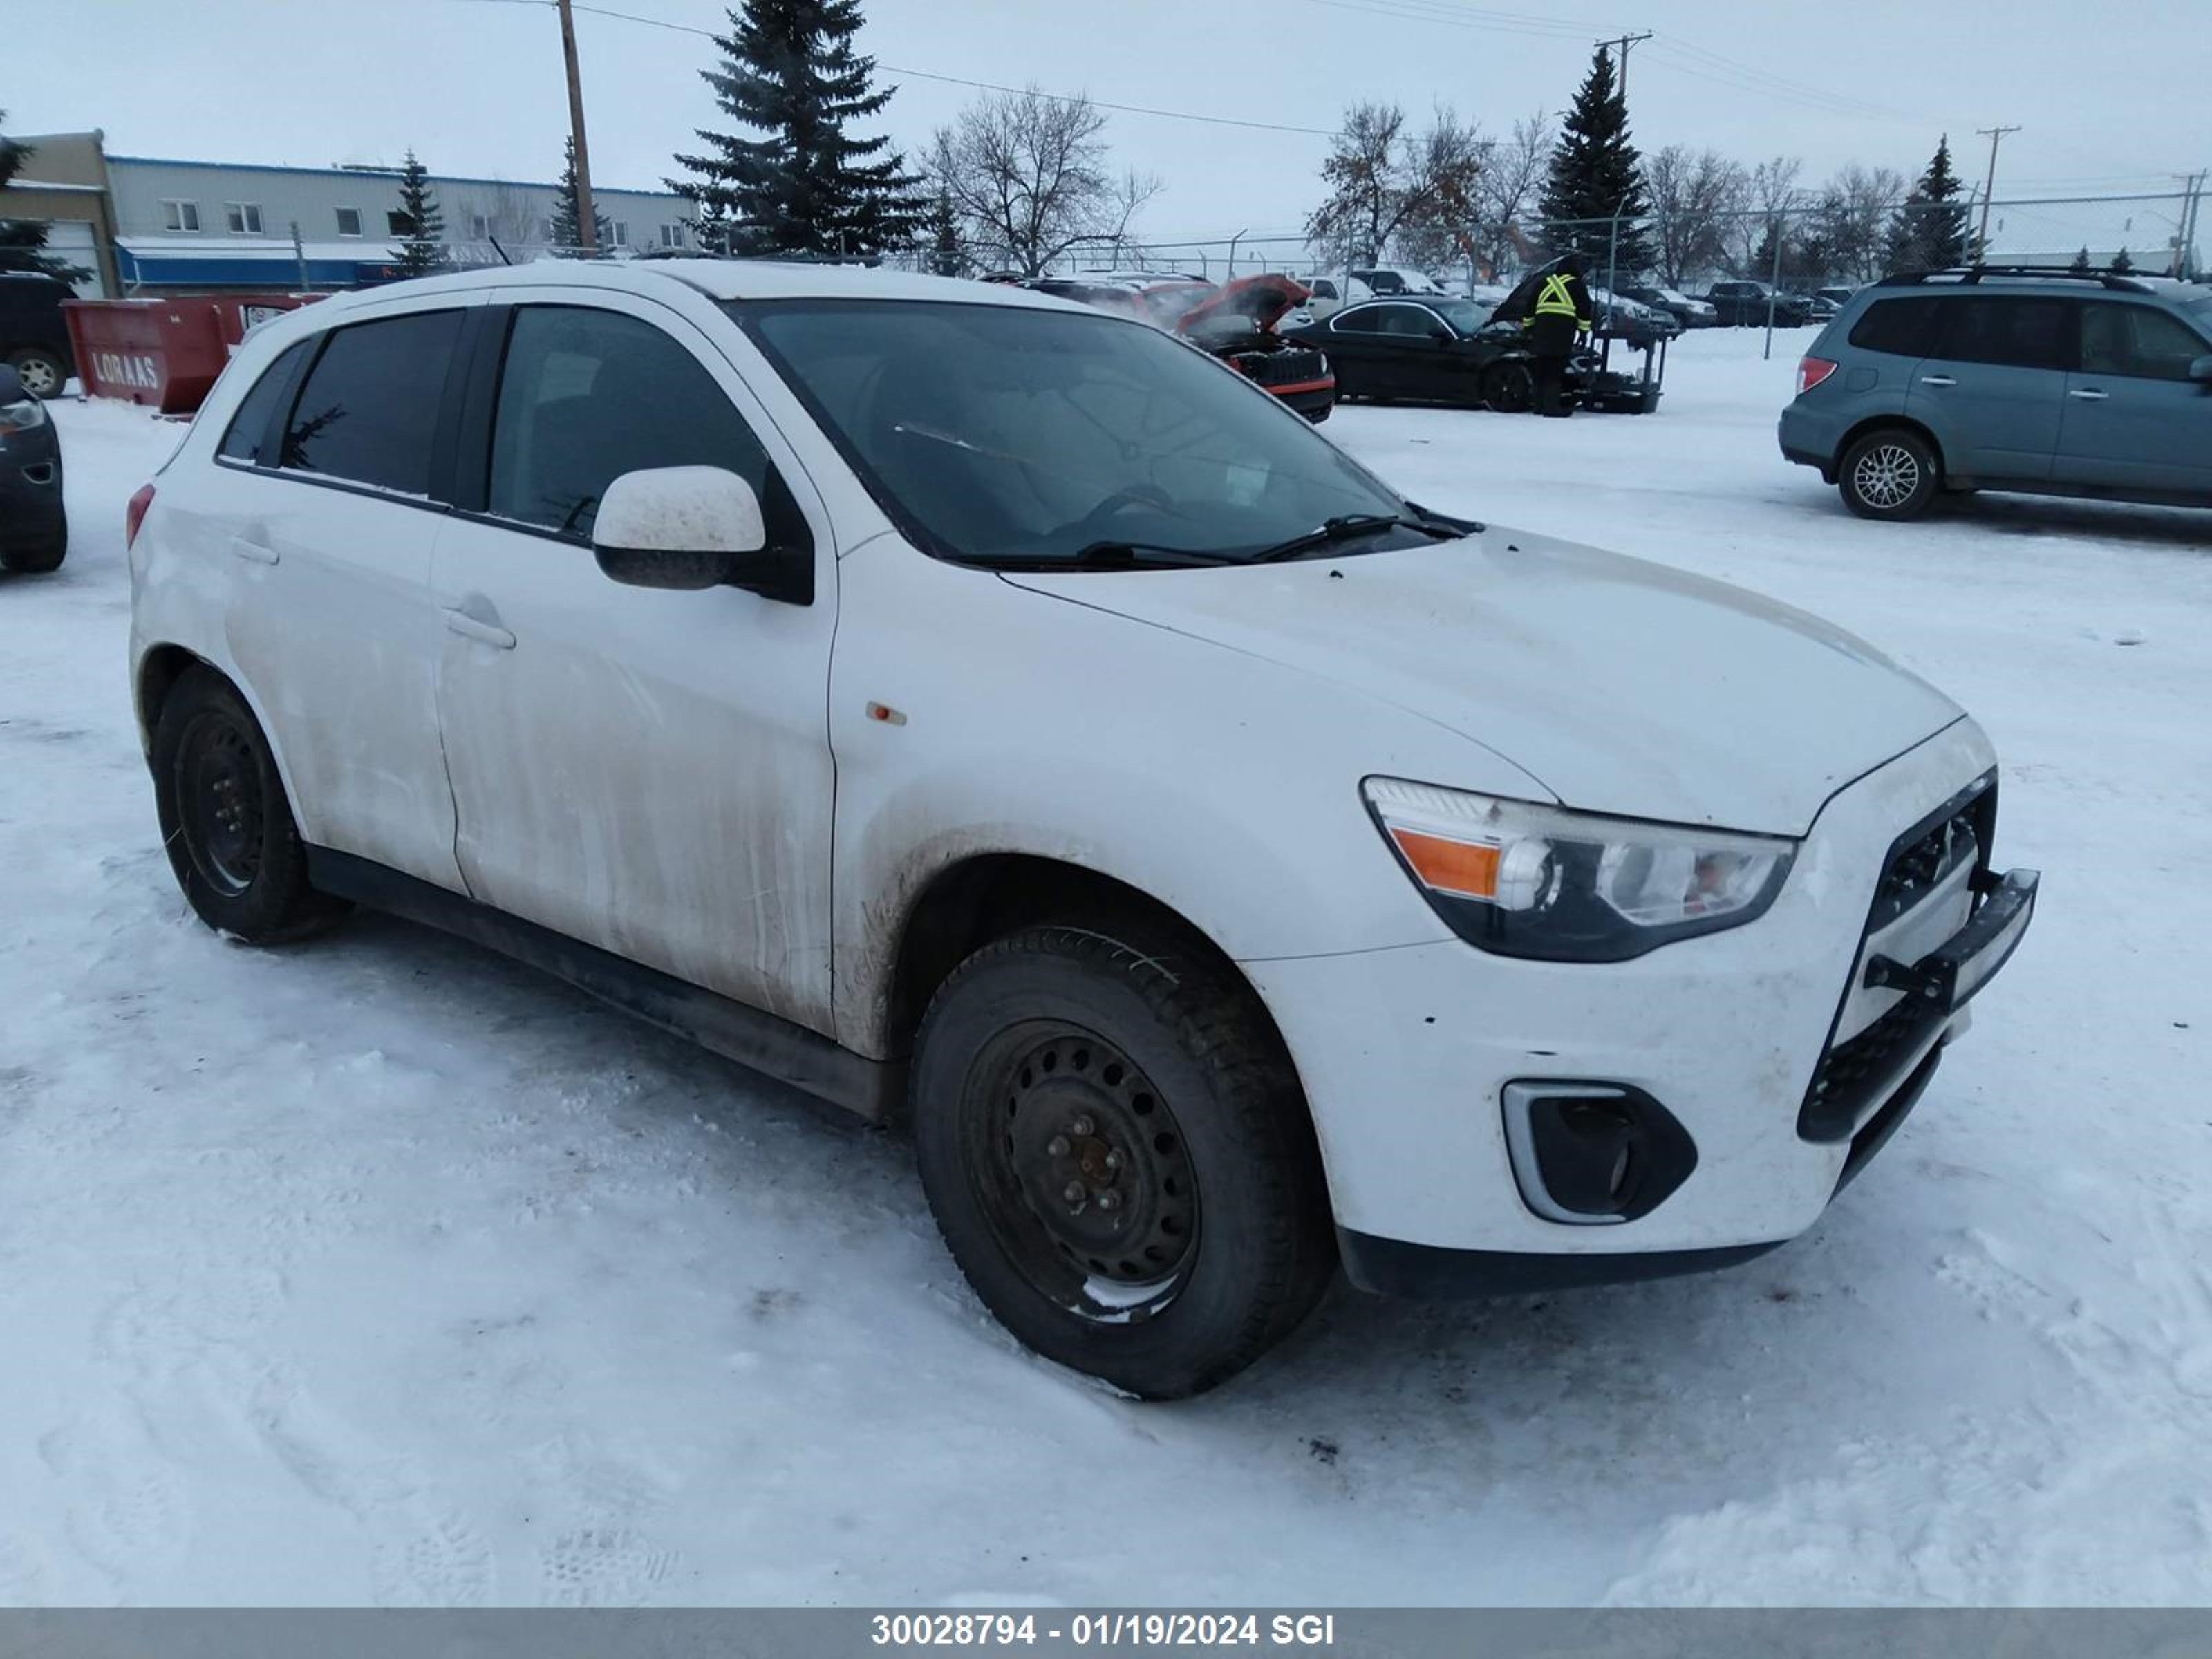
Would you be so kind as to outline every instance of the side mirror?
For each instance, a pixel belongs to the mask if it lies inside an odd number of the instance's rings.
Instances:
[[[24,386],[16,369],[6,363],[0,363],[0,406],[22,403],[33,398]]]
[[[2212,385],[2212,352],[2195,358],[2190,365],[2189,377],[2191,380],[2201,385]],[[4,393],[0,393],[0,400],[4,400]]]
[[[811,558],[800,550],[769,548],[759,499],[746,480],[723,468],[692,465],[637,470],[620,476],[606,489],[592,528],[596,562],[611,579],[628,585],[685,591],[736,585],[789,603],[811,604],[812,594]]]

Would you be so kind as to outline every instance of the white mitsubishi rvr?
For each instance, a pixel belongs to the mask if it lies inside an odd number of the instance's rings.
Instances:
[[[2037,876],[1992,866],[1997,773],[1985,736],[1949,699],[1844,632],[1771,601],[1670,568],[1447,516],[1410,502],[1232,370],[1156,328],[1008,288],[833,268],[680,260],[478,271],[331,298],[256,330],[167,463],[131,503],[131,670],[166,848],[191,904],[211,926],[252,942],[289,940],[365,903],[478,939],[810,1092],[910,1127],[943,1237],[984,1304],[1036,1351],[1146,1397],[1218,1384],[1292,1331],[1331,1281],[1423,1297],[1638,1278],[1740,1262],[1804,1231],[1895,1129],[2031,919]]]

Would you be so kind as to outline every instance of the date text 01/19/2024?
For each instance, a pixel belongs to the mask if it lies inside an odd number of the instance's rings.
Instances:
[[[1035,1647],[1040,1641],[1077,1647],[1330,1648],[1334,1641],[1334,1614],[1206,1613],[1160,1611],[1047,1615],[1042,1621],[1034,1613],[957,1613],[872,1615],[872,1639],[875,1645],[892,1647]]]

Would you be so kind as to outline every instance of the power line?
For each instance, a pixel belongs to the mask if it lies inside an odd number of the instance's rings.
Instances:
[[[876,67],[888,74],[1018,96],[1032,93],[1048,100],[1066,104],[1085,103],[1114,112],[1249,130],[1331,138],[1337,137],[1337,129],[1321,129],[1115,102],[1079,94],[1066,94],[988,82],[878,61]],[[576,3],[574,10],[706,38],[718,38],[711,29],[595,5]],[[550,0],[489,0],[494,3],[550,4]]]

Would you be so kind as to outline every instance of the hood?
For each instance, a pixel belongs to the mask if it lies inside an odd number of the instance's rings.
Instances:
[[[1006,573],[1013,584],[1278,662],[1370,695],[1461,733],[1532,775],[1570,808],[1772,834],[1802,835],[1834,791],[1960,718],[1952,701],[1842,629],[1764,597],[1666,567],[1496,526],[1455,542],[1339,559],[1160,572]]]
[[[1247,319],[1263,331],[1271,331],[1285,314],[1306,302],[1311,296],[1310,290],[1286,276],[1269,272],[1227,282],[1181,318],[1176,326],[1185,333],[1206,323],[1232,317]]]

